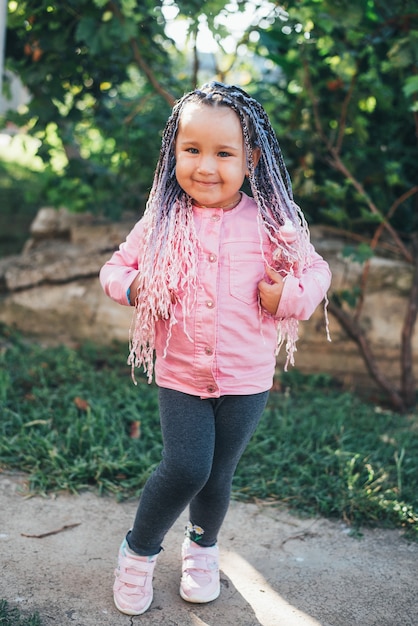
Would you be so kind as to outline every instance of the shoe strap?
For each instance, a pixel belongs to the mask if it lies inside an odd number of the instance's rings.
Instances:
[[[183,571],[191,570],[195,570],[212,571],[218,568],[217,558],[212,558],[208,555],[188,555],[186,554],[183,559]]]
[[[146,573],[142,576],[127,573],[126,571],[122,571],[116,570],[115,573],[117,579],[121,582],[125,584],[131,585],[133,587],[145,587],[147,583],[148,575]]]
[[[152,576],[155,566],[155,561],[139,561],[133,557],[125,555],[119,569],[115,572],[119,580],[125,583],[136,586],[141,587],[145,586],[149,576]],[[126,570],[133,570],[133,573],[130,573]]]

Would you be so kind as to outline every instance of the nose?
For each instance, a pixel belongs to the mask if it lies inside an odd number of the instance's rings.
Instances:
[[[198,164],[198,172],[206,175],[212,173],[216,170],[215,160],[212,156],[208,155],[203,155],[203,153],[200,157]]]

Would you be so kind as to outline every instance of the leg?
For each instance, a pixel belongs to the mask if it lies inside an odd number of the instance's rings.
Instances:
[[[166,389],[159,389],[160,416],[164,447],[162,460],[145,485],[140,501],[133,528],[128,537],[129,546],[139,555],[148,556],[156,554],[160,551],[162,542],[166,533],[196,494],[200,491],[207,481],[211,471],[215,442],[215,425],[212,401]]]
[[[189,536],[184,540],[182,548],[183,571],[180,586],[180,596],[187,601],[195,603],[205,603],[216,599],[220,592],[219,565],[219,553],[217,543],[217,535],[223,521],[229,505],[232,480],[237,464],[255,429],[266,404],[268,392],[249,396],[225,396],[213,401],[215,413],[215,449],[210,477],[203,488],[190,503],[190,525]]]
[[[115,605],[120,611],[129,615],[140,615],[148,609],[153,599],[152,579],[154,566],[165,534],[196,493],[201,489],[208,479],[212,462],[215,439],[214,413],[211,403],[192,396],[169,390],[160,389],[160,415],[164,446],[162,461],[146,483],[139,505],[133,529],[121,544],[113,589]]]
[[[190,520],[192,525],[203,527],[204,534],[199,542],[199,546],[206,547],[213,546],[216,542],[218,533],[228,509],[230,498],[233,477],[236,467],[256,428],[267,402],[268,392],[246,396],[224,396],[215,401],[215,448],[212,467],[208,481],[190,503]]]

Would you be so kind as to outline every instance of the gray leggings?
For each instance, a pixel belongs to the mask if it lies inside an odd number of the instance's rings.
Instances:
[[[165,535],[183,511],[189,504],[189,518],[192,525],[201,527],[204,532],[199,542],[201,546],[208,547],[216,543],[218,533],[228,509],[233,476],[238,462],[255,430],[267,402],[268,391],[256,394],[205,399],[160,387],[159,392],[160,417],[164,448],[161,461],[146,483],[139,504],[133,528],[127,537],[130,548],[143,557],[159,553]]]

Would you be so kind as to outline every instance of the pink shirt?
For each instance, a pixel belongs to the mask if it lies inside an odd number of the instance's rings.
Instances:
[[[243,194],[241,201],[232,211],[193,207],[197,235],[200,243],[198,274],[200,282],[193,311],[186,323],[187,336],[184,330],[181,305],[174,308],[178,323],[173,326],[166,356],[163,356],[167,335],[167,322],[157,321],[155,377],[158,385],[205,398],[226,395],[245,395],[270,390],[275,369],[278,320],[293,317],[299,320],[308,319],[324,297],[329,287],[331,275],[328,265],[312,248],[312,264],[302,272],[301,277],[290,276],[286,278],[279,306],[275,318],[267,313],[260,315],[257,284],[265,275],[265,263],[261,254],[259,229],[257,223],[257,207],[253,199]],[[138,262],[142,225],[140,220],[119,249],[103,267],[100,273],[100,280],[107,295],[120,304],[128,304],[126,293],[138,271]],[[267,259],[271,258],[270,245],[266,234],[262,243]]]

